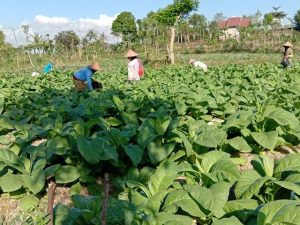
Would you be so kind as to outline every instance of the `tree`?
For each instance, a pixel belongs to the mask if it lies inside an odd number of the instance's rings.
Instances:
[[[7,60],[7,57],[11,55],[12,51],[14,50],[12,46],[10,45],[12,44],[7,43],[5,40],[5,36],[4,32],[0,30],[0,64],[1,64]]]
[[[36,55],[36,53],[37,53],[41,54],[44,49],[44,46],[45,42],[42,35],[41,35],[37,33],[33,33],[35,34],[31,35],[32,39],[31,43],[31,47]]]
[[[84,38],[85,39],[87,43],[91,43],[95,42],[98,38],[98,33],[93,29],[89,29]]]
[[[159,22],[169,27],[171,35],[170,34],[169,51],[169,56],[172,64],[175,64],[175,59],[174,48],[176,25],[191,12],[197,9],[199,4],[199,0],[174,0],[173,4],[169,5],[165,8],[160,10],[156,13],[157,19]]]
[[[272,13],[268,13],[264,15],[263,25],[264,24],[266,26],[268,26],[272,24],[273,20],[273,14]]]
[[[273,16],[273,22],[275,22],[275,24],[279,24],[279,25],[281,24],[281,20],[286,17],[287,14],[283,11],[277,11],[282,7],[281,6],[277,7],[273,7],[273,10],[275,11],[271,12]]]
[[[116,19],[113,21],[112,26],[112,30],[114,34],[118,34],[117,35],[122,37],[122,41],[126,43],[127,47],[130,43],[134,42],[137,36],[137,29],[135,21],[135,18],[131,12],[122,12],[122,13],[118,15]]]
[[[262,17],[262,13],[258,10],[257,11],[255,14],[247,16],[245,16],[251,20],[251,25],[253,25],[255,27],[259,27],[261,26],[263,21]]]
[[[189,18],[189,23],[190,25],[193,29],[194,39],[196,39],[197,34],[200,35],[200,39],[202,33],[202,39],[204,39],[204,35],[207,27],[207,18],[203,15],[195,13]]]
[[[226,18],[221,11],[220,13],[216,13],[212,20],[212,21],[217,22],[221,21],[226,19]]]
[[[69,50],[74,49],[76,50],[80,42],[80,39],[76,33],[72,30],[67,30],[69,31],[64,31],[60,32],[54,37],[55,43],[57,47],[61,47],[64,49]]]
[[[300,10],[298,10],[295,15],[294,17],[295,29],[299,31],[300,31]]]

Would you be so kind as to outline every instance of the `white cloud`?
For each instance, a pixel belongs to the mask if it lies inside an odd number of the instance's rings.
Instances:
[[[49,17],[40,15],[36,15],[38,16],[35,16],[34,22],[38,24],[56,25],[66,24],[70,22],[71,21],[67,18],[63,17]]]
[[[81,38],[85,35],[89,29],[94,29],[98,34],[104,33],[107,37],[107,41],[111,43],[115,42],[119,40],[111,34],[111,29],[112,23],[118,15],[110,16],[102,14],[97,18],[80,18],[77,20],[71,20],[65,17],[51,17],[40,15],[35,16],[32,21],[24,21],[20,24],[18,28],[13,28],[5,27],[0,25],[0,29],[4,31],[7,41],[12,44],[17,45],[13,34],[15,34],[17,41],[18,45],[26,43],[26,37],[21,28],[22,25],[28,24],[30,28],[30,34],[37,33],[44,35],[49,34],[52,38],[59,32],[69,30],[74,30]]]
[[[99,18],[95,19],[85,18],[81,18],[79,19],[79,23],[84,26],[102,26],[111,27],[112,24],[115,19],[116,19],[117,15],[110,17],[106,15],[100,15]]]

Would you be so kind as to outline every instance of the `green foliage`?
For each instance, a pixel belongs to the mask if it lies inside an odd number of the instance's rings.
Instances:
[[[264,20],[263,21],[264,25],[271,25],[273,21],[274,18],[272,13],[268,13],[264,15]]]
[[[45,194],[47,179],[54,179],[58,185],[70,186],[73,196],[73,208],[57,205],[55,211],[56,224],[63,224],[67,221],[71,221],[75,224],[89,224],[101,220],[100,215],[102,196],[76,196],[85,185],[94,195],[101,193],[103,187],[96,182],[106,172],[110,173],[114,190],[109,205],[109,224],[177,224],[192,224],[192,220],[206,225],[225,223],[248,224],[259,219],[262,224],[281,222],[294,223],[293,218],[284,215],[284,222],[279,214],[270,217],[267,223],[263,216],[268,214],[269,203],[287,200],[298,204],[300,192],[299,187],[300,173],[299,154],[291,154],[281,160],[273,160],[263,155],[266,150],[275,150],[282,145],[293,147],[300,144],[299,109],[299,67],[296,65],[288,71],[271,64],[262,65],[230,66],[211,68],[207,73],[187,67],[167,67],[160,70],[147,69],[147,75],[138,83],[124,83],[126,73],[122,70],[111,73],[94,74],[96,79],[102,79],[105,88],[101,91],[77,92],[73,91],[72,72],[58,72],[45,77],[7,76],[0,80],[1,96],[0,135],[1,139],[0,164],[0,187],[2,193],[23,195],[29,193],[30,198],[22,203],[24,209],[29,210],[37,204],[36,198]],[[238,152],[255,153],[259,155],[252,160],[253,171],[239,172],[236,163],[242,159],[230,157]],[[298,206],[287,202],[280,209],[286,207],[297,214]],[[38,146],[32,146],[37,140],[46,140]],[[13,137],[6,141],[7,136]]]
[[[134,42],[135,39],[137,34],[137,29],[134,15],[130,12],[121,12],[113,22],[112,25],[112,31],[116,34],[122,37],[123,42],[127,42],[126,43],[130,42]]]
[[[158,11],[156,15],[158,21],[168,26],[174,26],[176,22],[180,21],[180,20],[186,16],[192,11],[196,10],[197,9],[199,4],[198,0],[174,0],[173,4],[169,5],[165,8]]]
[[[69,31],[62,31],[55,35],[54,39],[57,46],[66,50],[77,49],[78,44],[80,43],[80,39],[76,33],[72,30],[67,30]]]
[[[298,10],[294,16],[294,20],[295,26],[298,31],[300,30],[300,10]]]

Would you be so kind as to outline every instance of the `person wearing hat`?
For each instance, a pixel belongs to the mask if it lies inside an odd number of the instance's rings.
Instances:
[[[54,68],[54,63],[50,61],[43,69],[44,74],[47,74],[51,72]]]
[[[100,70],[100,65],[97,63],[93,63],[90,65],[82,68],[73,74],[73,79],[75,87],[76,90],[81,91],[85,90],[88,88],[90,90],[102,88],[102,86],[99,82],[92,80],[92,77],[94,73]]]
[[[190,64],[197,68],[202,69],[205,73],[208,69],[207,65],[202,62],[198,61],[194,59],[190,59],[189,61],[189,65]]]
[[[138,53],[134,52],[133,50],[129,50],[126,55],[126,56],[128,59],[128,81],[136,81],[140,80],[140,77],[143,76],[144,71],[143,66],[139,58],[138,57]]]
[[[283,44],[284,50],[284,56],[282,61],[282,65],[286,68],[292,64],[293,52],[292,47],[294,46],[289,42],[288,41]]]

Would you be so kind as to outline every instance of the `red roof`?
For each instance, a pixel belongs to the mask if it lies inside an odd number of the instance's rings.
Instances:
[[[237,17],[232,17],[225,20],[219,21],[218,24],[219,29],[233,28],[242,27],[247,27],[251,24],[251,20],[247,18]]]

